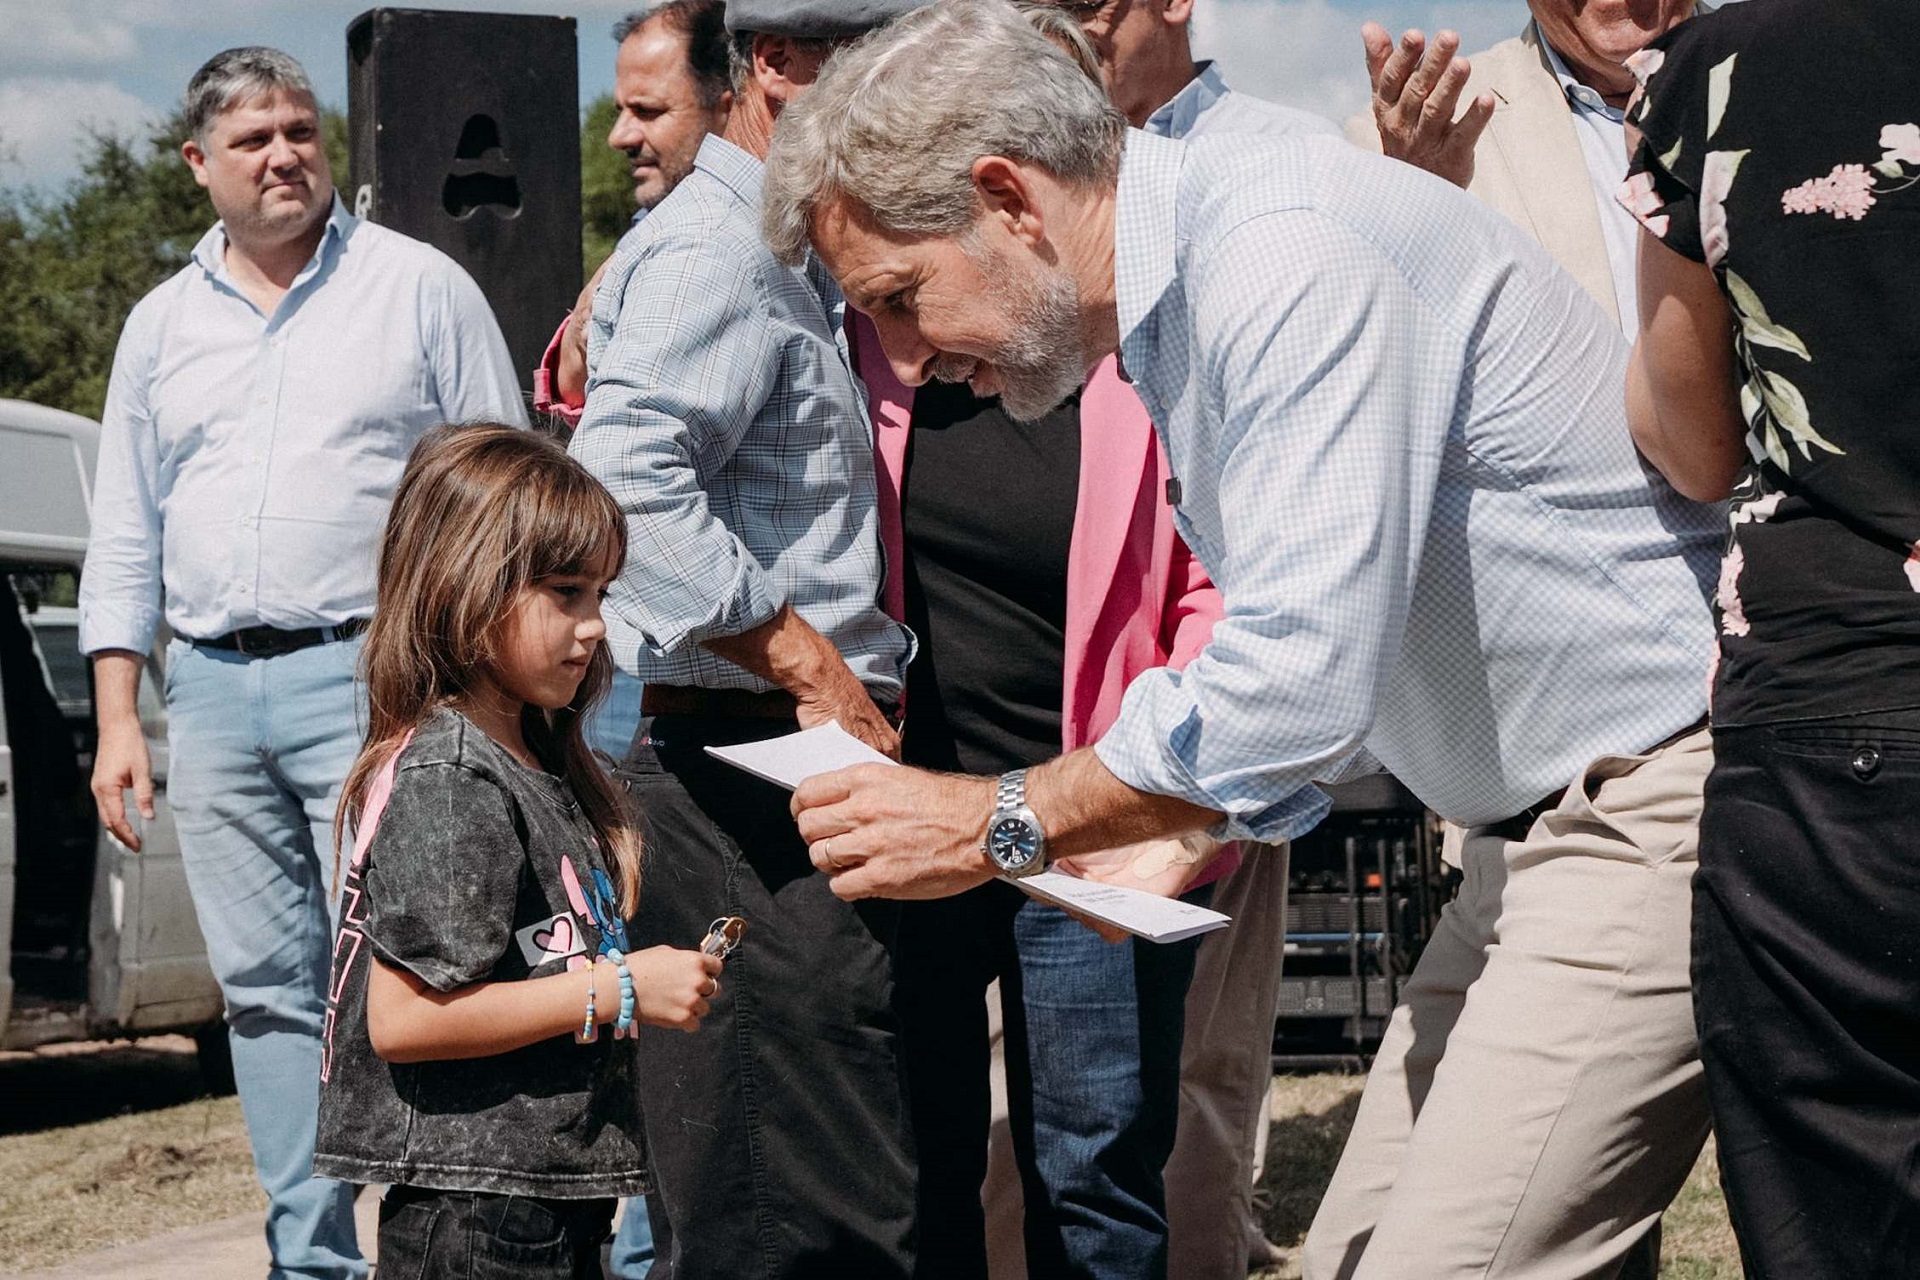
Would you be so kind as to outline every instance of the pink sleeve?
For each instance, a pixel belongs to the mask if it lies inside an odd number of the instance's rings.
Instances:
[[[571,405],[555,398],[555,382],[557,378],[561,348],[571,316],[560,323],[534,372],[533,385],[533,407],[536,412],[551,414],[563,420],[570,429],[577,428],[585,405]]]
[[[1168,655],[1167,665],[1176,669],[1184,668],[1208,643],[1213,627],[1224,614],[1221,595],[1189,548],[1176,533],[1168,576],[1168,597],[1162,619],[1163,639]]]
[[[1223,602],[1220,593],[1188,546],[1175,533],[1168,575],[1168,598],[1162,621],[1169,667],[1183,668],[1209,641],[1213,628],[1223,614]],[[1229,843],[1190,886],[1189,891],[1215,883],[1236,871],[1244,858],[1239,844]]]

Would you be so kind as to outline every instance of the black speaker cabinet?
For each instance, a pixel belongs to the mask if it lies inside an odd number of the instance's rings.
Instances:
[[[381,8],[362,13],[347,28],[353,212],[433,245],[455,258],[474,278],[492,305],[525,387],[555,327],[572,306],[582,285],[581,192],[575,19],[546,16]]]

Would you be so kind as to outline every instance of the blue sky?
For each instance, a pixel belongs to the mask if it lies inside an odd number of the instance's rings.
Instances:
[[[345,29],[352,18],[369,7],[367,0],[0,0],[0,184],[56,187],[73,174],[77,145],[88,127],[132,135],[176,102],[193,70],[212,52],[234,45],[264,43],[282,48],[306,64],[324,101],[345,108]],[[1470,51],[1517,33],[1526,20],[1525,0],[1458,0],[1449,4],[1416,0],[1199,0],[1194,34],[1199,55],[1218,58],[1231,81],[1242,89],[1340,118],[1364,105],[1366,87],[1357,31],[1370,17],[1394,27],[1456,28]],[[585,0],[569,5],[544,5],[525,0],[467,0],[445,5],[415,0],[411,7],[558,13],[579,19],[582,101],[611,85],[613,46],[607,32],[614,19],[645,0]]]

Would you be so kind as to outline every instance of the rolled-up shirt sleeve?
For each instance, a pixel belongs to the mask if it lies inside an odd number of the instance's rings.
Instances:
[[[1136,789],[1175,796],[1226,815],[1215,836],[1273,842],[1303,833],[1324,817],[1329,802],[1313,780],[1338,772],[1362,747],[1402,641],[1441,454],[1460,378],[1459,339],[1445,332],[1390,262],[1370,243],[1310,212],[1291,210],[1243,223],[1204,255],[1196,247],[1186,286],[1194,326],[1196,394],[1220,412],[1174,450],[1194,506],[1194,522],[1224,597],[1225,611],[1205,648],[1183,671],[1151,670],[1132,683],[1117,724],[1095,748],[1107,768]]]
[[[152,647],[162,614],[162,529],[157,436],[147,394],[157,341],[150,307],[141,306],[131,314],[118,343],[105,403],[90,509],[90,533],[79,592],[79,645],[84,654],[113,649],[145,653]]]
[[[656,654],[668,654],[690,643],[741,633],[772,619],[785,599],[784,591],[710,504],[705,478],[725,468],[776,387],[780,366],[780,339],[751,265],[732,247],[675,236],[653,242],[612,292],[604,281],[599,297],[619,309],[594,366],[585,412],[569,448],[611,492],[628,518],[629,546],[625,567],[610,593],[609,606]]]
[[[439,272],[430,274],[424,287],[435,292],[428,306],[421,308],[427,325],[426,344],[441,412],[448,422],[492,421],[523,428],[530,424],[516,369],[496,317],[486,297],[467,272],[448,258]]]

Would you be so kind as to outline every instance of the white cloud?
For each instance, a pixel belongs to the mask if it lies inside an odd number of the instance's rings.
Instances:
[[[153,110],[129,93],[108,82],[74,78],[24,77],[0,82],[0,158],[0,185],[34,185],[51,191],[76,174],[89,129],[125,136],[140,135],[156,119]]]
[[[1366,106],[1368,87],[1359,32],[1362,22],[1372,17],[1396,33],[1413,26],[1431,33],[1446,26],[1460,33],[1464,50],[1477,51],[1519,33],[1529,16],[1523,0],[1466,0],[1439,4],[1386,0],[1363,7],[1338,7],[1326,0],[1199,0],[1194,21],[1196,55],[1217,59],[1230,83],[1245,92],[1307,109],[1339,122]]]
[[[0,30],[6,31],[6,39],[0,42],[0,67],[18,68],[60,66],[97,66],[126,61],[138,52],[133,27],[119,18],[98,11],[98,6],[82,3],[49,3],[45,0],[0,0]]]

